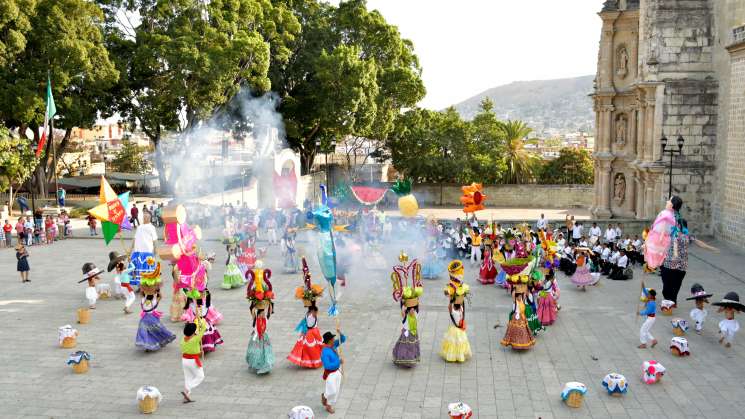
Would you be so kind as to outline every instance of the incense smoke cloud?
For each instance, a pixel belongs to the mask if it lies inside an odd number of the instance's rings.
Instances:
[[[256,183],[254,178],[272,173],[262,173],[265,169],[258,162],[284,146],[285,131],[282,116],[277,111],[279,97],[272,92],[256,97],[244,88],[212,119],[197,126],[184,133],[165,138],[160,146],[169,181],[174,187],[174,193],[177,199],[184,200],[201,197],[200,202],[215,204],[220,204],[220,194],[225,191],[242,187],[241,171],[247,169],[250,173],[249,178],[245,179],[247,188]]]

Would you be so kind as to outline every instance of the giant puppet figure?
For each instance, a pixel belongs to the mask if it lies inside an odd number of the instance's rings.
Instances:
[[[329,203],[325,185],[320,185],[322,203],[313,212],[313,216],[318,227],[318,240],[317,255],[319,264],[324,277],[329,284],[329,292],[331,303],[328,312],[329,316],[334,316],[338,313],[337,302],[335,291],[336,276],[336,251],[333,239],[333,215],[328,205]]]
[[[197,242],[201,237],[201,229],[197,226],[193,228],[186,223],[186,209],[180,205],[170,205],[163,212],[163,220],[165,224],[164,240],[166,244],[157,249],[160,258],[174,262],[178,266],[179,275],[178,280],[174,285],[174,289],[188,289],[190,293],[196,292],[201,293],[206,287],[206,268],[199,260]]]

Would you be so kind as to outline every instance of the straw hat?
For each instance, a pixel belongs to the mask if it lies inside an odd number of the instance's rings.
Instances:
[[[694,283],[691,288],[691,297],[685,299],[690,300],[707,299],[709,298],[714,294],[708,293],[704,290],[703,286],[697,283]]]
[[[739,311],[745,311],[745,306],[740,302],[739,295],[735,292],[731,291],[731,292],[726,293],[724,297],[721,301],[713,303],[714,306],[729,308],[733,308]]]
[[[88,262],[83,265],[82,269],[83,275],[83,279],[77,282],[81,283],[91,278],[103,273],[102,269],[96,267],[94,263]]]
[[[119,262],[124,262],[128,259],[126,255],[122,255],[115,251],[113,251],[109,253],[109,262],[107,267],[107,271],[110,272],[114,269]]]

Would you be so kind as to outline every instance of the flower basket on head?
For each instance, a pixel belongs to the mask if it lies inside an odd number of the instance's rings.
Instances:
[[[401,303],[406,307],[416,307],[419,303],[419,298],[423,293],[423,285],[421,279],[421,266],[415,258],[409,263],[408,255],[402,251],[399,256],[399,261],[402,263],[394,266],[391,276],[392,287],[393,291],[392,296],[394,300]]]
[[[448,267],[448,271],[450,276],[448,285],[444,289],[444,293],[450,300],[452,302],[456,304],[462,304],[469,295],[471,287],[463,282],[463,278],[464,270],[462,262],[459,260],[453,260]]]
[[[275,295],[274,294],[271,282],[269,280],[271,277],[271,271],[268,269],[263,269],[263,264],[261,261],[257,261],[257,267],[247,272],[246,276],[250,279],[247,288],[247,297],[257,309],[267,309],[271,303]]]
[[[295,298],[303,301],[304,307],[310,307],[314,305],[316,300],[322,296],[324,291],[324,287],[317,284],[312,284],[310,273],[306,258],[302,256],[301,260],[303,276],[303,285],[295,288]]]
[[[155,295],[159,291],[161,283],[161,266],[160,261],[156,263],[152,257],[148,257],[146,260],[149,265],[155,264],[155,269],[150,272],[145,272],[141,273],[141,278],[140,289],[144,295]]]

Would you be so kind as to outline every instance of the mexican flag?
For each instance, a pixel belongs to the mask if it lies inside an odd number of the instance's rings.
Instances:
[[[48,76],[47,90],[46,101],[46,110],[44,123],[43,130],[36,152],[36,157],[39,157],[44,147],[47,140],[51,133],[51,125],[52,119],[56,113],[56,109],[52,93],[51,85],[51,81]]]

